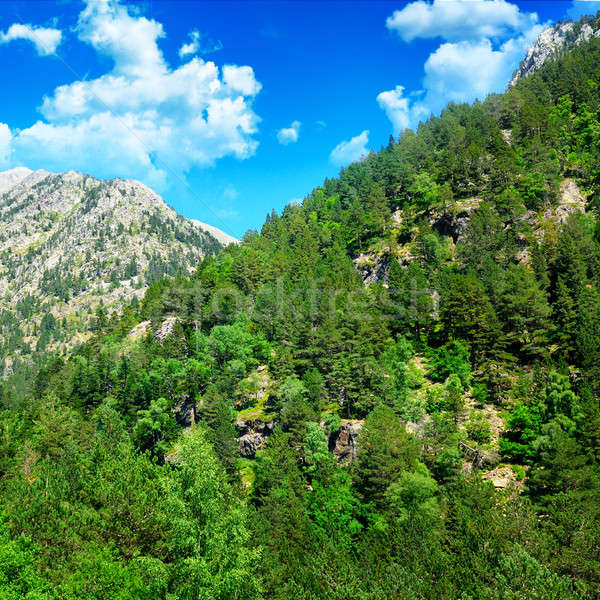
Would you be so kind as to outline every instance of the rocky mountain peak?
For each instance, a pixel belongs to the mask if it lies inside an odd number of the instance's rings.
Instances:
[[[8,171],[0,172],[0,194],[1,194],[9,190],[13,187],[17,185],[31,174],[31,170],[25,167],[17,167]]]
[[[570,21],[563,21],[545,29],[541,32],[536,41],[528,50],[524,59],[513,75],[508,87],[513,87],[519,79],[527,77],[539,70],[546,62],[554,60],[560,56],[578,45],[591,39],[600,37],[600,18],[586,16],[576,22]]]
[[[0,367],[10,372],[16,361],[22,363],[33,352],[64,350],[85,339],[94,326],[94,312],[100,307],[106,312],[120,309],[135,297],[141,298],[147,286],[165,275],[191,272],[205,255],[217,252],[223,245],[237,240],[215,228],[179,215],[150,188],[139,181],[115,179],[105,181],[74,171],[59,174],[19,167],[0,174],[0,320],[10,325],[11,334],[0,341]]]

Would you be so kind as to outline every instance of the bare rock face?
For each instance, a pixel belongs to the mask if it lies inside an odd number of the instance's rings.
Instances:
[[[481,198],[474,197],[461,201],[455,202],[452,212],[446,212],[442,214],[432,214],[429,220],[430,226],[438,231],[439,235],[451,237],[454,243],[459,242],[466,231],[471,216],[479,207],[481,203]]]
[[[571,214],[580,213],[584,213],[587,201],[580,191],[575,181],[568,179],[561,184],[561,194],[559,203],[557,207],[548,210],[544,215],[544,219],[551,219],[561,224],[565,222]]]
[[[178,424],[184,428],[187,429],[193,426],[196,422],[196,409],[195,402],[189,398],[185,398],[175,406],[173,410],[175,418]]]
[[[342,422],[340,430],[331,436],[329,443],[330,449],[336,457],[340,463],[345,464],[355,461],[357,457],[358,439],[363,426],[363,420],[346,420]]]
[[[390,260],[388,256],[380,257],[372,253],[366,254],[362,253],[353,260],[355,267],[361,276],[365,284],[368,285],[377,282],[386,282],[390,267]]]
[[[240,456],[247,458],[254,458],[257,451],[265,445],[269,437],[273,432],[277,423],[274,421],[263,421],[259,419],[247,420],[237,420],[236,426],[241,434],[238,439],[240,447]]]
[[[541,68],[546,62],[554,60],[564,52],[594,37],[600,37],[600,29],[593,19],[588,22],[582,21],[576,23],[569,21],[561,22],[542,31],[534,44],[529,49],[519,68],[513,75],[508,87],[513,87],[520,78],[525,78],[531,75]]]
[[[164,320],[159,329],[155,332],[155,336],[157,340],[163,341],[172,334],[174,327],[178,320],[177,316],[169,316]]]
[[[253,458],[258,450],[263,447],[266,443],[267,438],[262,434],[257,432],[253,432],[244,435],[239,438],[240,452],[240,456],[247,458]]]
[[[556,225],[561,225],[565,223],[572,214],[582,213],[586,212],[587,199],[581,192],[576,182],[570,179],[565,179],[561,184],[558,204],[549,208],[543,213],[541,221],[536,213],[532,211],[528,211],[526,218],[533,228],[533,233],[538,240],[542,240],[544,236],[544,229],[543,224],[552,222]]]
[[[129,338],[133,339],[137,339],[145,335],[149,329],[151,325],[151,320],[146,320],[141,322],[131,329],[128,335]]]

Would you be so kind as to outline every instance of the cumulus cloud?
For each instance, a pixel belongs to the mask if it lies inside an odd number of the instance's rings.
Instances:
[[[190,55],[201,54],[207,54],[221,50],[223,46],[220,40],[214,41],[211,39],[206,37],[197,30],[192,30],[189,35],[191,41],[188,43],[184,43],[179,50],[180,59]]]
[[[352,138],[348,141],[343,141],[336,146],[332,151],[330,155],[330,161],[337,166],[344,166],[358,160],[370,152],[366,146],[368,142],[369,131],[365,130],[357,136]]]
[[[419,122],[433,113],[438,113],[449,102],[471,102],[477,99],[483,100],[490,93],[503,91],[527,49],[546,25],[539,24],[536,13],[522,13],[517,6],[502,0],[457,0],[450,2],[436,0],[432,3],[419,0],[394,13],[386,22],[387,27],[396,31],[406,42],[419,37],[426,38],[441,37],[448,40],[431,53],[424,65],[423,89],[407,95],[401,85],[380,93],[376,100],[390,120],[396,135],[408,127],[415,128]]]
[[[474,42],[468,41],[443,44],[435,52],[430,55],[425,64],[424,86],[426,90],[425,104],[433,112],[440,111],[448,101],[461,102],[469,102],[478,98],[482,100],[490,93],[503,91],[512,74],[529,47],[544,28],[539,25],[532,28],[526,35],[510,39],[495,50],[489,38]]]
[[[514,31],[519,32],[535,24],[538,18],[536,13],[522,13],[519,7],[504,0],[436,0],[432,3],[420,0],[409,4],[401,10],[396,10],[386,21],[387,28],[397,33],[404,41],[409,42],[416,38],[432,38],[441,37],[448,41],[503,37]]]
[[[431,111],[420,101],[415,101],[415,98],[422,96],[422,93],[414,94],[412,98],[404,95],[404,87],[399,85],[392,90],[381,92],[377,97],[377,101],[380,107],[385,111],[393,126],[394,132],[396,135],[405,129],[411,127],[422,118],[428,115]]]
[[[96,79],[78,81],[56,88],[52,95],[45,97],[40,108],[43,119],[13,137],[11,147],[13,159],[53,170],[77,169],[102,177],[122,176],[138,178],[157,187],[164,185],[169,170],[182,174],[197,166],[208,166],[226,155],[244,159],[254,154],[258,144],[254,137],[258,128],[259,119],[252,109],[252,101],[262,88],[250,66],[229,65],[219,68],[215,63],[195,57],[175,69],[168,65],[157,43],[165,35],[162,25],[143,16],[131,14],[127,8],[114,0],[90,0],[80,15],[76,30],[79,38],[113,61],[113,69]]]
[[[11,133],[9,128],[7,124],[0,123],[0,167],[5,167],[8,165],[10,152]]]
[[[297,142],[299,137],[299,132],[301,124],[300,121],[294,120],[289,128],[284,128],[280,129],[277,133],[277,138],[279,143],[283,145],[288,145],[288,144]]]
[[[5,44],[15,40],[25,40],[30,42],[35,46],[36,50],[39,55],[50,55],[54,54],[62,39],[62,31],[52,28],[37,27],[27,24],[12,24],[6,32],[0,32],[0,44]]]

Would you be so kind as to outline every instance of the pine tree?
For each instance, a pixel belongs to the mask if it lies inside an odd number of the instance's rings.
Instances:
[[[382,506],[384,502],[385,491],[391,483],[397,479],[402,471],[412,471],[416,467],[417,449],[416,443],[406,431],[405,426],[395,414],[391,408],[379,405],[368,415],[361,432],[361,441],[356,465],[354,471],[355,485],[365,502],[371,502],[378,506]]]
[[[509,340],[519,345],[522,352],[529,358],[539,358],[545,356],[548,337],[550,309],[547,303],[545,295],[539,286],[532,272],[527,269],[523,264],[509,267],[506,279],[506,288],[502,298],[502,308],[504,319],[508,326]]]
[[[557,281],[556,290],[556,299],[553,307],[554,325],[553,338],[559,346],[559,354],[567,360],[573,357],[576,345],[577,327],[577,321],[578,315],[575,303],[564,281],[563,277],[559,276]]]
[[[600,391],[600,294],[595,286],[587,284],[583,289],[579,297],[577,324],[576,346],[579,363],[595,391]]]

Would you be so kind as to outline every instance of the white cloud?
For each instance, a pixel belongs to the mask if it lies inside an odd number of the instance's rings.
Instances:
[[[222,49],[223,47],[221,41],[217,40],[216,42],[204,36],[197,30],[192,30],[189,35],[191,40],[189,43],[184,43],[179,50],[179,56],[183,58],[190,55],[201,54],[208,54]]]
[[[527,49],[545,27],[538,25],[520,37],[509,39],[496,50],[489,39],[484,39],[475,42],[465,41],[444,44],[428,57],[424,68],[425,72],[424,85],[426,92],[424,103],[431,111],[436,112],[442,109],[448,101],[463,102],[470,102],[476,99],[484,100],[488,94],[503,91]]]
[[[404,86],[398,85],[395,89],[382,92],[377,96],[377,102],[384,111],[392,123],[395,135],[397,135],[407,128],[415,126],[419,119],[427,116],[431,111],[420,101],[416,102],[409,97],[404,95]],[[417,95],[422,97],[422,94]]]
[[[25,40],[30,42],[35,46],[36,50],[39,55],[50,55],[54,54],[62,39],[62,31],[52,28],[37,27],[27,24],[12,24],[6,32],[7,33],[0,32],[0,44],[5,44],[15,40]]]
[[[157,44],[157,39],[166,37],[161,23],[143,17],[131,16],[126,7],[119,4],[118,0],[87,0],[87,6],[79,15],[77,30],[81,40],[90,44],[99,52],[113,58],[115,65],[114,70],[115,74],[132,77],[142,77],[166,70],[164,58]]]
[[[252,96],[257,94],[260,90],[262,86],[255,78],[254,73],[252,68],[248,66],[225,65],[222,70],[223,72],[223,82],[232,90],[237,91],[244,95]]]
[[[0,123],[0,167],[4,167],[8,166],[10,151],[11,133],[9,128],[7,124]]]
[[[293,121],[290,127],[280,129],[277,133],[277,138],[279,143],[283,145],[288,145],[288,144],[297,142],[299,137],[299,132],[301,125],[300,121],[295,120],[297,121]]]
[[[517,68],[527,49],[535,40],[545,25],[539,24],[535,13],[521,13],[518,7],[503,0],[456,0],[452,2],[436,0],[432,4],[420,1],[409,4],[401,11],[396,11],[387,21],[388,28],[394,29],[407,41],[420,37],[442,37],[450,41],[442,44],[429,56],[424,66],[423,90],[406,95],[403,86],[399,85],[392,90],[384,91],[377,96],[377,101],[392,123],[396,135],[407,127],[415,128],[421,120],[433,113],[437,114],[450,102],[471,102],[477,99],[483,100],[488,94],[504,90],[513,72]]]
[[[416,38],[432,38],[441,37],[448,41],[503,37],[514,31],[519,32],[538,22],[537,13],[522,13],[517,5],[509,3],[505,0],[436,0],[432,3],[419,0],[406,5],[402,10],[396,10],[386,21],[387,28],[397,33],[404,41],[409,42]]]
[[[330,161],[337,166],[344,166],[358,160],[370,152],[366,146],[368,142],[369,131],[365,129],[362,133],[348,141],[343,141],[336,146],[332,151],[330,155]]]
[[[12,138],[12,159],[56,171],[72,169],[82,170],[101,177],[136,177],[158,188],[166,182],[167,167],[182,175],[193,167],[211,165],[220,158],[231,155],[241,159],[251,156],[259,144],[254,138],[260,118],[252,111],[252,101],[261,88],[250,66],[226,65],[221,69],[212,62],[194,58],[174,70],[167,64],[157,43],[164,35],[162,24],[144,17],[132,15],[126,7],[113,0],[90,0],[79,16],[77,31],[79,38],[114,61],[114,69],[95,79],[78,81],[56,88],[51,96],[45,97],[40,110],[44,118]]]

